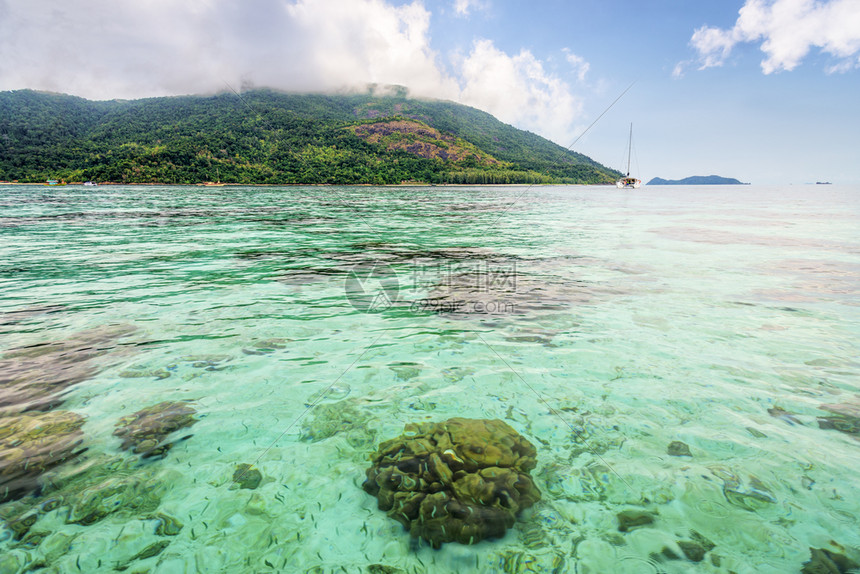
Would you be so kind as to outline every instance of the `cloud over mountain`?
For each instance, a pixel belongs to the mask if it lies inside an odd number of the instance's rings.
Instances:
[[[240,3],[224,0],[140,0],[132,3],[109,0],[27,0],[0,0],[0,90],[30,88],[70,93],[94,99],[128,98],[222,91],[244,85],[264,86],[293,91],[346,91],[363,88],[369,84],[407,86],[413,95],[453,100],[481,108],[512,124],[543,134],[562,142],[567,139],[581,107],[570,86],[543,67],[542,62],[525,49],[514,55],[503,52],[489,40],[476,39],[469,54],[445,60],[431,45],[431,12],[421,0],[394,4],[387,0],[250,0]],[[460,1],[453,6],[466,13],[480,3]]]

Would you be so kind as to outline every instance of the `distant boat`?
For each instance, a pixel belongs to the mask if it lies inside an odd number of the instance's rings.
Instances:
[[[630,177],[630,164],[632,149],[632,124],[631,122],[628,149],[628,154],[627,171],[626,176],[618,180],[616,183],[617,188],[622,189],[635,189],[640,187],[642,182],[638,179],[634,177]]]
[[[65,181],[49,180],[47,180],[45,185],[54,186],[62,186],[67,185]]]
[[[831,182],[826,181],[822,182],[823,181],[817,181],[816,184],[819,185],[831,185]]]
[[[225,186],[226,184],[220,182],[220,170],[216,167],[217,181],[215,182],[205,182],[201,185],[206,186],[215,186],[219,187],[221,186]]]
[[[91,181],[87,181],[82,184],[85,186],[91,187],[93,186],[97,186],[98,184]]]

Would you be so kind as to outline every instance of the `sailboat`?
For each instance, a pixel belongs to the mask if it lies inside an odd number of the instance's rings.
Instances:
[[[203,183],[202,185],[205,186],[215,186],[219,187],[227,185],[225,184],[220,182],[220,171],[216,166],[217,181],[215,182],[208,181]]]
[[[641,180],[634,177],[630,177],[630,164],[632,148],[632,124],[631,122],[628,149],[628,159],[626,176],[618,180],[616,183],[617,188],[622,189],[638,189],[641,185]]]

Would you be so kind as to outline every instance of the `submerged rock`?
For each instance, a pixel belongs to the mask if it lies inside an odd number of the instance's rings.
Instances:
[[[801,574],[845,574],[856,569],[860,568],[859,564],[841,554],[825,549],[810,548],[811,556],[810,560],[804,563],[804,567],[801,570]]]
[[[90,526],[114,514],[126,516],[147,515],[156,512],[161,503],[162,495],[170,487],[163,474],[136,470],[130,461],[117,462],[121,465],[111,464],[97,464],[62,485],[55,494],[63,500],[62,505],[69,509],[66,518],[66,523]]]
[[[646,511],[632,510],[626,510],[617,514],[618,524],[619,522],[618,530],[621,532],[627,532],[641,526],[651,525],[654,521],[654,514]]]
[[[367,566],[365,570],[366,574],[402,574],[407,571],[394,567],[381,564],[372,564]]]
[[[771,490],[759,479],[753,475],[749,475],[748,480],[744,481],[729,468],[720,466],[710,467],[712,473],[723,481],[723,492],[728,502],[746,510],[755,512],[769,504],[775,504],[777,500]]]
[[[110,457],[93,453],[73,469],[50,473],[40,480],[40,499],[35,500],[27,498],[0,504],[0,517],[21,547],[31,549],[40,547],[39,554],[57,552],[57,520],[86,527],[93,526],[110,517],[114,518],[116,525],[136,520],[152,520],[155,534],[162,536],[177,536],[183,528],[183,523],[160,510],[162,498],[183,477],[179,471],[167,471],[154,465],[141,465],[133,458],[118,456]],[[60,509],[59,514],[48,514]],[[51,534],[46,540],[45,532]],[[46,523],[39,524],[46,517]],[[71,532],[81,532],[75,528]]]
[[[9,499],[19,498],[38,488],[40,474],[72,458],[85,450],[80,448],[83,434],[80,430],[85,420],[80,415],[67,411],[58,410],[41,413],[37,412],[5,417],[0,420],[0,502]]]
[[[245,462],[237,465],[232,478],[233,484],[237,485],[239,489],[256,489],[260,484],[262,480],[262,476],[261,472]]]
[[[856,419],[860,419],[860,400],[856,398],[842,403],[826,404],[822,404],[820,408],[835,414]]]
[[[363,485],[364,490],[378,498],[378,507],[403,524],[413,537],[425,539],[436,549],[446,542],[475,543],[487,538],[501,537],[513,525],[520,510],[530,507],[540,499],[540,493],[528,474],[536,465],[536,448],[501,420],[484,420],[453,418],[440,423],[407,424],[403,435],[380,444],[378,450],[371,457],[373,464],[366,472],[367,478]]]
[[[852,435],[860,435],[860,419],[856,418],[833,415],[832,416],[820,417],[817,420],[820,429],[829,430],[835,430]]]
[[[703,561],[707,553],[715,548],[715,544],[697,532],[691,531],[691,539],[687,540],[677,540],[676,542],[683,555],[683,557],[692,562],[699,562]],[[683,559],[675,551],[668,547],[664,547],[661,553],[657,558],[660,559],[667,558],[671,560],[678,560]],[[712,554],[711,561],[715,566],[719,566],[720,558]]]
[[[242,352],[247,355],[268,355],[276,352],[277,351],[286,349],[288,344],[292,340],[281,338],[273,338],[254,342],[250,347],[243,348]]]
[[[679,540],[677,543],[687,559],[696,562],[702,561],[707,552],[709,552],[715,548],[715,544],[702,535],[695,531],[691,531],[691,540]]]
[[[667,450],[667,454],[678,457],[683,456],[692,456],[689,446],[685,443],[681,441],[672,441],[668,446]]]
[[[371,423],[373,416],[369,410],[361,407],[353,400],[348,399],[330,403],[316,403],[310,414],[302,425],[301,440],[309,442],[316,442],[330,438],[343,432],[348,443],[355,448],[366,448],[375,441],[376,431]]]
[[[123,563],[115,567],[114,570],[120,572],[127,570],[132,562],[139,560],[143,560],[157,556],[171,543],[167,540],[162,540],[151,544],[146,547]]]
[[[820,405],[822,409],[832,413],[831,415],[820,417],[817,420],[819,428],[827,430],[835,430],[854,436],[860,435],[860,405],[852,402]]]
[[[695,562],[701,562],[709,549],[696,541],[688,540],[682,540],[677,542],[680,548],[688,560]]]
[[[151,544],[139,552],[130,559],[129,562],[137,560],[141,560],[156,556],[162,552],[171,542],[167,540],[163,540]]]
[[[555,264],[533,267],[530,273],[517,272],[516,258],[501,258],[491,264],[460,268],[444,274],[437,283],[432,285],[425,298],[414,302],[410,308],[414,311],[428,311],[455,318],[526,315],[563,312],[578,304],[590,305],[620,293],[605,288],[597,283],[577,280],[567,281],[548,279]],[[546,345],[552,344],[551,339],[539,336],[531,340]],[[548,276],[542,273],[541,268],[551,272]]]
[[[88,483],[85,477],[70,486],[65,494],[70,510],[65,522],[88,526],[94,524],[116,512],[130,513],[141,512],[154,512],[161,503],[161,496],[165,486],[152,479],[147,479],[144,475],[132,474],[126,476],[120,474],[106,477],[100,481]]]
[[[31,513],[8,521],[6,525],[12,531],[14,540],[21,540],[27,535],[30,529],[36,522],[38,518],[38,513]]]
[[[171,373],[165,369],[161,368],[150,369],[142,368],[130,368],[119,373],[119,377],[124,378],[153,378],[158,380],[162,380],[170,377]]]
[[[144,458],[162,456],[175,444],[171,442],[164,442],[168,435],[180,429],[191,426],[198,421],[194,416],[197,411],[185,402],[174,402],[166,401],[146,408],[120,419],[113,434],[122,439],[121,450],[130,450]]]
[[[159,508],[163,495],[181,476],[175,471],[169,471],[149,465],[140,466],[134,458],[119,456],[110,457],[92,453],[75,471],[52,474],[50,480],[45,480],[41,492],[45,502],[34,508],[31,504],[25,511],[41,516],[58,509],[63,509],[60,516],[64,517],[66,523],[87,526],[95,524],[112,515],[122,516],[120,522],[131,519],[131,517],[163,520],[166,532],[181,529],[182,525],[165,524],[171,520],[162,514],[153,515]]]
[[[771,408],[767,409],[768,414],[773,417],[780,419],[786,422],[791,425],[797,424],[802,426],[803,424],[800,420],[796,418],[796,413],[789,412],[779,406],[776,406]]]
[[[389,369],[393,371],[398,379],[405,381],[413,379],[421,374],[421,367],[418,363],[406,362],[394,363],[396,364],[389,365]]]
[[[767,438],[766,434],[752,427],[746,427],[746,430],[753,436],[757,438]]]
[[[132,332],[133,328],[126,326],[107,326],[77,333],[68,340],[49,342],[12,349],[0,356],[0,416],[16,414],[28,411],[51,409],[62,403],[61,393],[69,387],[88,379],[95,375],[103,364],[100,358],[115,349],[118,339]]]
[[[178,535],[184,526],[178,519],[163,513],[158,513],[148,518],[157,521],[157,524],[155,530],[155,534],[162,536],[174,536]]]

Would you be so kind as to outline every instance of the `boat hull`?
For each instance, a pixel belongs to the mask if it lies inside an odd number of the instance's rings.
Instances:
[[[616,187],[620,189],[638,189],[641,185],[641,180],[636,179],[632,178],[624,178],[616,182]]]

